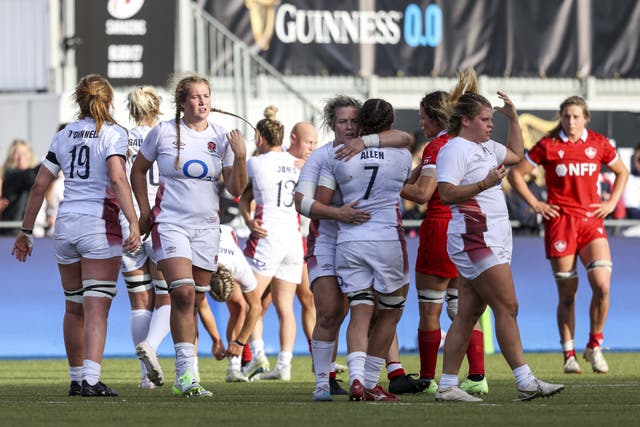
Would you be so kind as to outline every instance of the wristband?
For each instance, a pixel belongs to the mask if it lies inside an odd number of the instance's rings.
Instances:
[[[300,213],[307,217],[311,217],[311,213],[310,211],[313,204],[315,200],[312,198],[305,196],[304,195],[300,204]]]
[[[369,134],[371,135],[367,135],[361,136],[361,140],[362,140],[366,148],[376,148],[380,147],[380,139],[378,134]]]
[[[484,180],[477,182],[477,186],[479,190],[479,192],[485,191],[486,187],[484,184]]]
[[[236,340],[235,338],[234,343],[237,345],[241,347],[244,347],[245,345],[245,343],[243,343],[237,339]]]
[[[21,226],[20,231],[26,235],[32,235],[33,231],[33,229],[29,229]]]

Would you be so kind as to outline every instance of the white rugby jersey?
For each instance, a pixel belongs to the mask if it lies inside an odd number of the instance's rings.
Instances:
[[[309,234],[307,238],[307,256],[318,255],[334,255],[338,232],[338,225],[336,221],[331,219],[311,220],[309,228]],[[298,182],[308,184],[304,186],[312,189],[310,194],[304,195],[313,198],[323,164],[333,155],[333,142],[329,142],[313,151],[301,170]],[[332,206],[340,206],[342,203],[341,193],[335,190],[331,202]]]
[[[362,224],[353,224],[339,223],[338,243],[349,241],[370,241],[397,240],[403,235],[402,222],[399,206],[402,187],[411,174],[412,160],[411,155],[408,150],[395,148],[369,148],[347,161],[334,159],[336,147],[332,152],[322,169],[319,185],[334,189],[339,187],[342,193],[343,203],[346,204],[358,201],[357,209],[365,211],[371,214],[370,220]]]
[[[219,227],[219,197],[216,185],[221,175],[223,168],[233,166],[234,156],[227,140],[227,129],[209,122],[207,128],[201,132],[197,132],[187,127],[182,120],[180,121],[181,141],[180,162],[177,170],[175,166],[178,152],[175,120],[162,121],[151,130],[145,139],[139,151],[149,162],[157,162],[160,178],[160,184],[152,212],[155,222],[175,224],[185,228],[202,229]]]
[[[125,158],[127,149],[127,130],[118,125],[105,123],[98,135],[95,122],[92,118],[88,117],[69,124],[55,135],[43,164],[55,177],[61,169],[64,175],[64,195],[59,207],[58,215],[69,212],[85,214],[113,221],[118,221],[119,206],[110,186],[107,159],[115,155]]]
[[[286,152],[278,151],[270,151],[255,157],[250,158],[247,163],[247,175],[252,185],[254,198],[257,206],[253,217],[262,219],[264,228],[270,231],[279,230],[299,230],[299,220],[294,201],[295,186],[300,172],[296,165],[296,158]]]
[[[490,169],[494,168],[503,163],[506,155],[506,147],[498,142],[491,140],[481,143],[476,143],[460,137],[455,137],[442,147],[439,153],[436,165],[438,182],[445,182],[455,185],[465,185],[477,183],[486,177]],[[508,212],[501,183],[479,193],[470,199],[463,202],[451,205],[453,215],[448,228],[448,233],[454,234],[485,232],[493,223],[508,220]]]
[[[128,149],[126,165],[127,178],[130,180],[130,172],[136,157],[145,138],[149,133],[151,131],[152,127],[144,125],[132,128],[129,132],[128,145]],[[157,163],[153,162],[147,174],[147,193],[150,206],[154,205],[157,192],[160,184]],[[134,196],[134,206],[137,214],[139,214],[139,208],[137,202]]]

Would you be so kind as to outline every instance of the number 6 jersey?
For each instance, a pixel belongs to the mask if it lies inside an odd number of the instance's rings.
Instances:
[[[69,124],[55,135],[43,164],[53,175],[57,175],[61,169],[64,175],[64,194],[59,210],[58,215],[71,212],[84,214],[117,221],[119,210],[115,196],[110,187],[107,161],[109,157],[116,155],[125,158],[127,150],[127,131],[119,125],[104,123],[98,135],[95,122],[92,118],[85,118]]]

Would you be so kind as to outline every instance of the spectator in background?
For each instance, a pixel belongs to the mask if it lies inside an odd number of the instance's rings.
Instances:
[[[510,219],[518,222],[518,226],[514,228],[514,233],[521,235],[540,235],[541,230],[542,216],[533,210],[513,189],[509,189],[509,191],[505,191],[505,196]],[[545,186],[538,183],[538,177],[539,173],[534,169],[531,173],[524,178],[527,186],[531,192],[539,200],[546,200],[547,195]]]
[[[0,215],[1,221],[21,221],[24,215],[28,197],[35,180],[39,167],[35,159],[32,148],[27,141],[20,139],[14,139],[9,147],[6,158],[1,170]],[[6,229],[0,229],[3,234],[18,235],[17,231]]]
[[[630,177],[624,189],[622,198],[626,211],[626,217],[630,219],[640,219],[640,143],[635,148],[631,160]]]
[[[575,356],[574,340],[575,328],[575,301],[578,288],[577,259],[581,260],[586,269],[592,292],[590,307],[590,329],[589,338],[583,356],[592,366],[595,373],[606,373],[610,369],[602,353],[602,343],[604,339],[604,327],[609,309],[612,260],[603,219],[614,211],[624,189],[629,173],[610,141],[602,135],[586,128],[590,115],[585,101],[576,95],[564,100],[560,106],[560,123],[532,147],[524,159],[509,170],[509,180],[513,187],[534,211],[544,218],[546,256],[550,261],[558,292],[557,320],[564,357],[564,373],[582,373]],[[538,165],[544,167],[548,196],[547,202],[540,200],[527,187],[525,176],[533,171]],[[602,163],[606,165],[615,175],[615,180],[608,200],[602,202],[596,190]]]

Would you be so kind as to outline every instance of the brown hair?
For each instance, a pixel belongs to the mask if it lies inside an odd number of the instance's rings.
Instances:
[[[198,84],[202,83],[208,86],[210,92],[210,84],[208,79],[203,76],[195,74],[189,74],[179,80],[175,85],[174,95],[175,111],[175,125],[177,137],[177,152],[178,154],[175,163],[175,170],[179,169],[180,165],[181,138],[180,123],[181,114],[183,110],[182,105],[186,100],[187,98],[190,85],[194,84]]]
[[[362,106],[360,111],[361,131],[362,135],[376,134],[391,128],[395,118],[394,109],[390,103],[382,99],[373,98],[366,101]]]
[[[447,108],[447,104],[449,100],[449,93],[442,91],[434,91],[425,95],[420,102],[420,108],[431,120],[435,121],[440,129],[446,129],[448,125],[450,112]]]
[[[326,101],[324,109],[323,122],[323,127],[333,131],[335,128],[337,114],[337,110],[341,108],[350,107],[357,109],[359,111],[362,105],[359,101],[351,97],[343,95],[336,95]]]
[[[277,107],[271,105],[265,108],[264,113],[265,118],[259,121],[256,126],[257,130],[265,140],[269,147],[282,146],[284,134],[284,126],[280,121],[276,120],[276,115],[278,111]]]
[[[160,113],[160,105],[162,100],[153,87],[149,86],[140,86],[132,90],[127,96],[127,107],[130,115],[138,126],[155,123]]]
[[[103,77],[97,74],[89,74],[81,79],[76,87],[74,95],[74,100],[78,105],[80,110],[78,118],[92,117],[96,124],[96,131],[99,134],[104,123],[117,124],[111,113],[111,109],[113,101],[113,90],[109,82]]]
[[[459,74],[458,82],[450,93],[448,111],[449,109],[449,122],[447,126],[447,131],[450,135],[457,136],[462,132],[462,118],[465,117],[472,119],[478,115],[483,107],[487,107],[491,108],[491,104],[486,98],[479,94],[477,76],[473,68],[469,68]]]
[[[588,120],[590,117],[590,113],[587,106],[586,101],[582,97],[576,96],[572,96],[567,98],[560,104],[559,111],[559,115],[561,118],[564,108],[571,106],[577,106],[582,108],[584,117]],[[546,135],[549,137],[559,137],[560,132],[562,129],[562,121],[560,120],[558,124]]]

